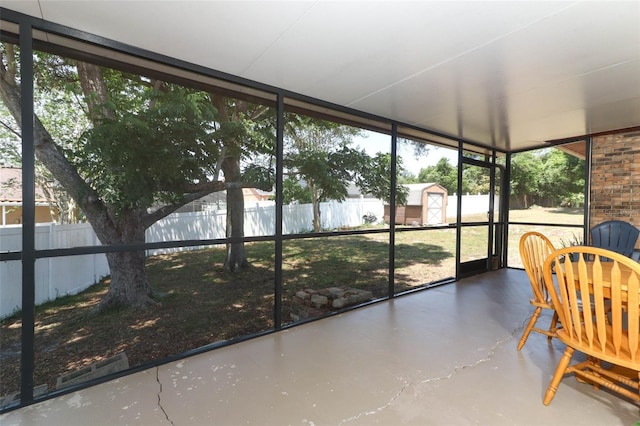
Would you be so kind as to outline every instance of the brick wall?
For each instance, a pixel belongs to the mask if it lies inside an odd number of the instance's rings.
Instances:
[[[592,146],[591,203],[590,209],[591,219],[590,227],[603,221],[615,219],[629,222],[640,228],[640,131],[625,133],[594,137]],[[640,246],[640,241],[636,247]]]

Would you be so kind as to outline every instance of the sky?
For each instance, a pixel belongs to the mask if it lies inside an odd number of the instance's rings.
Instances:
[[[442,157],[447,157],[451,165],[457,165],[458,155],[457,151],[446,148],[440,148],[432,144],[428,153],[417,158],[415,156],[412,149],[403,144],[399,144],[398,149],[398,155],[402,157],[404,167],[416,177],[422,168],[435,165]],[[390,152],[391,136],[375,132],[365,131],[366,137],[356,137],[354,140],[354,145],[364,149],[368,155],[372,156],[379,152]]]

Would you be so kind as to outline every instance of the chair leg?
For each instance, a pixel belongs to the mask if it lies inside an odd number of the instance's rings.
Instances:
[[[525,344],[529,335],[538,319],[541,313],[542,309],[541,307],[536,307],[535,311],[530,319],[524,332],[518,344],[517,348],[518,352]]]
[[[559,319],[558,315],[556,311],[554,311],[549,330],[550,333],[555,334],[557,327],[558,319]],[[553,337],[554,336],[550,335],[548,337],[548,341],[551,341]]]
[[[572,354],[574,353],[574,349],[570,347],[566,347],[565,351],[562,356],[559,362],[555,372],[551,381],[546,391],[543,402],[544,405],[549,405],[551,401],[554,397],[558,387],[559,383],[560,383],[571,360]]]

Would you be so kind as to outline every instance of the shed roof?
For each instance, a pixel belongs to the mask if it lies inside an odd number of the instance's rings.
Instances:
[[[409,192],[406,205],[422,205],[422,194],[425,189],[430,188],[435,186],[446,193],[446,189],[436,183],[420,183],[416,184],[409,184],[403,185],[409,189]]]

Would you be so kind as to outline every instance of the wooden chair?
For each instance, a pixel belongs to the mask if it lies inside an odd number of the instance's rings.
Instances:
[[[640,230],[628,222],[617,220],[611,220],[600,223],[591,229],[591,245],[597,247],[602,248],[616,252],[628,257],[632,257],[634,251],[634,247],[640,234]]]
[[[536,308],[529,321],[517,346],[518,351],[525,345],[531,330],[548,336],[548,340],[555,336],[558,320],[558,316],[554,309],[544,282],[543,271],[543,264],[546,259],[555,249],[553,245],[546,236],[538,232],[527,232],[521,237],[519,247],[521,259],[530,282],[532,290],[533,296],[529,303]],[[553,311],[553,315],[549,329],[547,330],[535,327],[543,309],[547,309]]]
[[[635,401],[640,401],[640,264],[627,257],[615,252],[595,247],[577,246],[560,249],[551,254],[544,263],[544,280],[559,318],[561,327],[557,330],[557,338],[567,345],[546,392],[543,401],[546,406],[551,402],[564,375],[574,373],[576,377],[597,387],[602,386]],[[587,354],[587,361],[569,365],[575,350]],[[603,362],[608,363],[608,367],[603,366]]]

